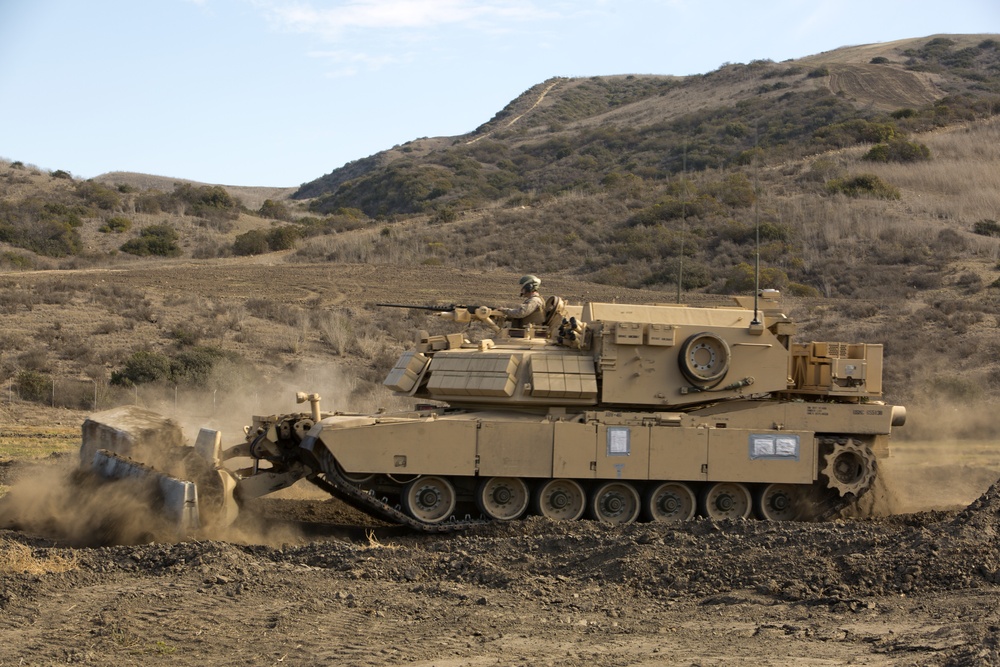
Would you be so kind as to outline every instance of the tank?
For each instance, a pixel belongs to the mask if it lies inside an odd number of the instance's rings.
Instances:
[[[318,394],[299,394],[299,401],[311,403],[309,413],[255,416],[242,443],[214,455],[216,464],[238,457],[250,457],[252,466],[230,472],[235,499],[260,496],[304,478],[370,514],[425,530],[450,530],[481,520],[509,521],[532,513],[555,520],[593,519],[618,525],[640,520],[675,523],[700,515],[716,520],[756,517],[774,521],[825,518],[856,502],[875,484],[879,460],[887,456],[892,428],[905,423],[905,408],[883,403],[881,344],[793,341],[796,325],[782,313],[779,293],[768,291],[718,307],[592,303],[572,306],[553,296],[547,300],[545,325],[519,327],[485,306],[425,307],[457,323],[486,322],[493,331],[492,337],[472,342],[465,331],[435,336],[421,330],[383,382],[398,395],[413,400],[412,410],[371,414],[323,412]],[[201,433],[199,439],[218,440],[219,436]]]

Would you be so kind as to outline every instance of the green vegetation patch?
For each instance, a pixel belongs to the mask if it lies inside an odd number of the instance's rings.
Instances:
[[[899,189],[885,181],[879,176],[872,174],[861,174],[837,179],[833,179],[827,183],[827,191],[832,194],[840,193],[852,197],[858,197],[867,196],[884,199],[901,199],[901,194]]]
[[[19,426],[0,426],[0,460],[21,459],[42,459],[54,454],[78,451],[81,443],[81,433],[78,427],[53,427],[34,429],[30,429]]]

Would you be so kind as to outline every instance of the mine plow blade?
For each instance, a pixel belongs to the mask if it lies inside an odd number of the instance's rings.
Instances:
[[[218,431],[201,429],[194,446],[185,445],[181,428],[172,420],[156,413],[136,406],[123,406],[89,416],[82,426],[81,468],[107,483],[124,482],[140,485],[136,493],[142,496],[159,523],[175,531],[178,538],[183,538],[205,527],[225,527],[238,517],[238,506],[234,496],[237,485],[235,475],[220,466],[221,437]]]
[[[197,489],[193,482],[180,480],[136,461],[123,457],[105,449],[96,450],[89,469],[104,480],[117,480],[132,479],[141,482],[155,497],[155,507],[167,523],[175,527],[179,538],[198,530],[201,526]]]

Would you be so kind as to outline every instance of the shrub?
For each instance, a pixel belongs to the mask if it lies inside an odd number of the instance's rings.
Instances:
[[[130,386],[152,382],[168,378],[170,374],[170,359],[164,355],[154,352],[141,350],[134,353],[125,361],[123,369],[111,373],[110,380],[111,384],[122,386]]]
[[[179,353],[171,362],[170,379],[175,383],[203,384],[207,381],[216,362],[226,357],[225,353],[218,349],[207,347],[194,347]]]
[[[930,159],[930,151],[926,145],[916,142],[912,142],[901,139],[894,139],[887,142],[880,143],[873,147],[861,159],[877,162],[912,162]]]
[[[18,253],[8,251],[4,251],[0,253],[0,266],[16,269],[23,269],[27,270],[36,268],[36,262],[29,256]]]
[[[300,238],[301,234],[298,228],[291,226],[284,226],[272,229],[266,236],[267,246],[273,251],[287,250],[294,248],[297,241]]]
[[[901,195],[899,189],[886,182],[878,176],[873,174],[861,174],[832,180],[827,183],[827,191],[831,194],[841,193],[851,197],[869,196],[884,199],[900,199]]]
[[[754,266],[747,263],[741,263],[733,268],[723,286],[722,291],[729,294],[752,293],[756,283]],[[760,272],[759,285],[760,289],[772,289],[785,290],[789,283],[788,275],[782,270],[772,267],[762,268]]]
[[[889,59],[883,56],[877,56],[870,59],[870,64],[886,64],[890,62]]]
[[[177,184],[172,197],[186,204],[186,213],[200,217],[213,218],[238,219],[242,205],[240,201],[232,196],[222,186],[202,186],[196,187],[190,184]]]
[[[113,210],[119,208],[122,203],[121,195],[116,190],[102,184],[91,181],[86,181],[76,185],[76,194],[83,199],[90,205],[103,210]]]
[[[53,383],[51,377],[33,370],[23,370],[16,375],[16,383],[19,395],[24,400],[35,402],[45,402],[49,400],[52,394]]]
[[[208,347],[192,347],[185,349],[172,358],[160,353],[149,351],[137,351],[126,360],[122,369],[111,373],[110,384],[122,386],[131,386],[153,382],[162,381],[178,384],[204,384],[208,379],[217,361],[225,359],[236,361],[236,355],[229,355],[221,350]]]
[[[107,219],[103,225],[99,229],[100,232],[105,233],[123,233],[129,231],[132,226],[132,221],[125,217],[118,216]]]
[[[202,333],[192,328],[187,324],[182,323],[175,326],[167,335],[176,342],[178,347],[188,347],[196,345]]]
[[[235,238],[233,245],[233,254],[240,256],[247,256],[264,254],[268,252],[269,246],[267,234],[263,230],[255,229],[239,235]]]
[[[827,76],[829,75],[829,69],[824,66],[814,69],[807,73],[807,78],[817,78]]]
[[[996,220],[988,219],[984,219],[973,224],[973,232],[980,235],[993,237],[1000,236],[1000,224]]]
[[[838,146],[847,146],[862,143],[870,143],[887,142],[894,139],[897,131],[893,123],[877,123],[862,119],[853,119],[825,126],[818,129],[813,133],[813,138],[828,144]]]
[[[134,255],[143,256],[153,255],[168,257],[181,255],[181,250],[177,245],[178,233],[171,225],[165,223],[156,225],[151,225],[141,230],[139,237],[128,241],[119,248],[123,251]]]
[[[258,211],[258,215],[264,218],[277,220],[288,221],[291,217],[289,209],[284,203],[275,201],[270,199],[266,199]]]

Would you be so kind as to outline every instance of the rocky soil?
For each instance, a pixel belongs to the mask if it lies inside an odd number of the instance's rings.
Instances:
[[[836,520],[822,523],[715,522],[699,519],[674,528],[645,523],[615,528],[593,522],[555,523],[538,518],[481,526],[450,535],[427,536],[384,525],[305,489],[253,504],[229,533],[206,539],[132,546],[72,547],[43,522],[29,525],[10,510],[30,487],[73,461],[58,457],[31,465],[13,463],[0,467],[0,482],[12,489],[0,502],[0,665],[76,662],[93,664],[570,665],[941,665],[1000,664],[1000,556],[996,537],[1000,523],[1000,486],[991,486],[966,508]]]

